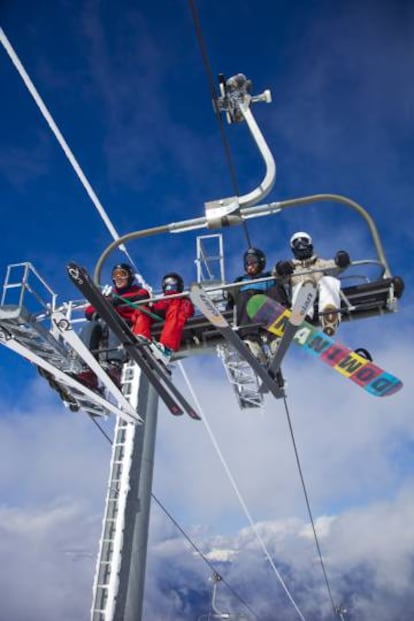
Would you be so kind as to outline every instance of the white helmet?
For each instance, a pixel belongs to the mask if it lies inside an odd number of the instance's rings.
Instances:
[[[300,260],[304,260],[309,258],[312,256],[313,252],[312,238],[308,233],[301,231],[293,234],[290,240],[290,246],[294,255],[296,259]]]
[[[312,244],[312,239],[310,235],[308,233],[304,232],[297,232],[293,234],[290,240],[290,246],[293,250],[293,243],[295,240],[300,238],[307,239],[308,243],[308,244]]]

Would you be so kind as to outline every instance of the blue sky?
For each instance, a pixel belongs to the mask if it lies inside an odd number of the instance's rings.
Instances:
[[[413,493],[412,351],[413,321],[413,185],[411,171],[414,126],[413,39],[414,8],[407,2],[295,2],[256,0],[217,2],[199,0],[197,5],[213,75],[243,72],[253,81],[253,93],[272,89],[273,104],[257,104],[252,110],[277,161],[277,181],[268,199],[274,201],[321,193],[340,193],[360,203],[376,221],[392,272],[403,276],[407,286],[398,314],[341,326],[341,338],[350,345],[368,347],[380,364],[403,379],[406,388],[393,398],[378,401],[292,350],[286,363],[289,400],[309,491],[335,590],[359,619],[403,619],[396,603],[403,601],[412,613]],[[234,194],[189,8],[186,1],[95,3],[3,1],[0,8],[0,24],[120,234],[203,216],[204,202]],[[33,621],[54,619],[57,608],[63,621],[87,618],[111,450],[85,417],[69,416],[29,365],[4,349],[0,357],[1,525],[0,562],[0,590],[9,621],[25,618],[29,600]],[[64,274],[67,261],[76,260],[90,269],[112,239],[3,48],[0,54],[1,115],[0,168],[1,210],[4,233],[0,250],[0,272],[10,263],[30,261],[64,301],[78,296]],[[186,363],[203,407],[258,523],[262,524],[276,557],[311,589],[314,607],[306,608],[309,617],[328,615],[322,578],[316,578],[312,542],[306,539],[307,516],[281,405],[268,401],[264,415],[240,414],[219,362],[211,356]],[[203,427],[160,411],[154,486],[156,494],[212,554],[230,549],[238,560],[226,569],[238,586],[264,570],[259,550],[253,560],[246,552],[254,548],[245,520]],[[367,227],[353,212],[329,203],[248,221],[251,240],[266,251],[270,263],[289,254],[288,239],[296,229],[309,230],[322,256],[333,256],[339,248],[348,249],[353,259],[375,258]],[[161,589],[163,560],[180,561],[208,591],[208,574],[194,562],[170,523],[153,507],[146,607],[147,618],[193,618],[205,611],[188,602],[172,603]],[[202,232],[148,238],[127,246],[140,271],[155,288],[165,271],[180,271],[188,281],[195,279],[195,237]],[[244,124],[226,128],[242,195],[254,189],[264,176],[263,164]],[[245,238],[241,227],[223,230],[228,280],[239,275]],[[348,583],[356,568],[364,567],[376,595],[373,603],[362,586]],[[281,597],[265,571],[266,602]],[[282,619],[295,618],[283,598],[277,600]],[[255,607],[260,588],[242,594]],[[219,398],[211,405],[212,387]],[[179,589],[169,575],[170,590]]]

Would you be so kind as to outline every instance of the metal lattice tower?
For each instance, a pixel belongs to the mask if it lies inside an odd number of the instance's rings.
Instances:
[[[239,406],[242,410],[263,407],[264,395],[259,391],[260,386],[258,378],[251,367],[240,355],[236,350],[226,343],[216,346],[217,355],[223,364],[228,379],[234,391]],[[222,234],[212,234],[197,237],[197,256],[196,260],[197,272],[197,282],[208,286],[225,285],[225,269]],[[219,289],[211,294],[211,299],[221,311],[225,309],[226,303],[223,293]]]

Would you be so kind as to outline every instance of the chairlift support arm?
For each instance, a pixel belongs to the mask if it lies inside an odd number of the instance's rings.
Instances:
[[[219,228],[231,224],[241,224],[241,218],[240,209],[250,207],[266,197],[273,187],[276,177],[276,166],[274,158],[256,122],[250,109],[251,103],[262,102],[271,103],[271,92],[267,90],[254,97],[250,95],[251,83],[244,74],[240,73],[226,80],[223,75],[219,76],[221,96],[214,103],[217,111],[225,113],[229,123],[236,123],[245,121],[264,161],[266,168],[265,176],[257,188],[244,195],[218,199],[205,203],[207,223],[209,228]]]

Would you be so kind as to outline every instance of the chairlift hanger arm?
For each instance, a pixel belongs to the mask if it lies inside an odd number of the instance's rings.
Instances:
[[[265,176],[257,188],[247,194],[240,196],[233,196],[209,201],[204,204],[209,228],[219,228],[226,225],[241,223],[240,209],[252,206],[267,196],[273,187],[276,177],[276,166],[274,158],[250,110],[251,103],[262,102],[271,103],[271,95],[269,89],[254,97],[250,93],[252,82],[240,73],[226,80],[223,75],[219,75],[220,91],[221,95],[213,102],[217,112],[224,112],[229,123],[239,123],[245,121],[264,161],[266,168]]]
[[[271,103],[272,99],[270,90],[266,89],[263,93],[251,97],[250,92],[252,84],[244,74],[239,73],[225,81],[224,76],[219,76],[221,97],[216,102],[218,110],[225,112],[229,123],[232,123],[245,121],[264,161],[266,166],[266,171],[265,176],[261,184],[253,191],[238,198],[238,203],[240,207],[249,207],[266,197],[271,190],[275,182],[276,176],[276,166],[274,158],[256,122],[250,109],[251,103],[263,102],[267,103]]]

